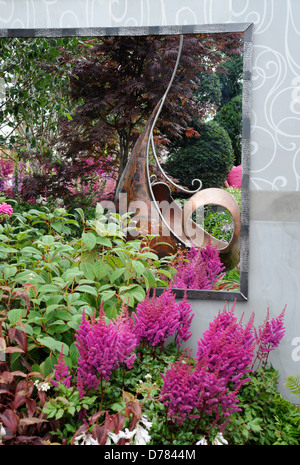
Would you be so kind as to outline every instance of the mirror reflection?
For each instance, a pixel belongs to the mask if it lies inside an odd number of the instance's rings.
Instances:
[[[126,210],[133,213],[138,232],[152,237],[151,247],[160,255],[169,257],[176,271],[173,283],[175,289],[240,292],[239,253],[239,240],[232,212],[241,207],[243,56],[244,34],[240,32],[184,34],[181,44],[179,35],[139,35],[135,36],[2,38],[0,42],[0,196],[26,203],[33,207],[42,207],[50,202],[69,211],[80,208],[88,210],[100,203],[120,207],[118,194],[133,193],[134,176],[129,164],[140,137],[152,117],[154,122],[146,142],[146,163],[141,165],[141,157],[136,159],[143,176],[138,181],[149,182],[150,195],[142,182],[140,188],[163,211],[163,201],[171,198],[176,207],[159,218],[165,230],[146,228],[133,202],[144,198],[131,198],[131,205],[126,203]],[[177,216],[192,198],[197,200],[194,205],[187,207],[188,217]],[[175,236],[171,245],[166,239],[166,230]],[[157,119],[153,116],[155,108],[163,101]],[[176,234],[178,226],[191,230]],[[162,251],[161,243],[167,243],[168,251]],[[233,236],[235,240],[230,250],[225,247],[233,241]],[[233,199],[233,207],[227,203],[229,197]],[[133,175],[125,182],[128,171]],[[198,272],[204,266],[206,273]]]

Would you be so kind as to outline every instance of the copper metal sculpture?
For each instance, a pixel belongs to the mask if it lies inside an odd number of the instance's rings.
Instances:
[[[182,208],[172,198],[169,184],[175,184],[163,171],[156,154],[153,139],[153,129],[172,83],[178,66],[182,46],[183,36],[180,36],[180,43],[178,56],[171,80],[163,97],[158,103],[152,113],[143,131],[136,142],[116,190],[115,202],[119,211],[129,211],[133,207],[139,209],[137,229],[142,233],[156,235],[151,241],[151,246],[160,257],[175,254],[179,247],[185,248],[196,247],[203,247],[209,242],[220,251],[220,257],[227,269],[233,268],[239,261],[240,249],[240,233],[241,223],[239,207],[233,196],[223,189],[210,188],[200,191],[202,185],[200,180],[193,180],[194,185],[197,181],[199,185],[197,190],[192,191],[176,186],[179,190],[193,195]],[[233,234],[229,243],[217,239],[210,235],[190,218],[196,209],[208,204],[212,204],[221,206],[228,210],[233,220]],[[167,182],[152,180],[149,174],[149,153],[150,143],[152,147],[152,152],[158,166]]]

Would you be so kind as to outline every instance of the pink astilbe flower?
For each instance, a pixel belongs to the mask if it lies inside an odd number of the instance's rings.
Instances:
[[[151,299],[148,293],[145,299],[137,305],[136,313],[133,313],[135,321],[135,330],[138,337],[141,342],[145,342],[151,346],[162,345],[168,337],[174,335],[179,325],[177,306],[175,300],[175,294],[172,293],[170,288],[168,288],[158,297],[154,294]]]
[[[113,370],[119,366],[119,353],[117,339],[117,330],[111,320],[107,326],[105,319],[105,315],[102,307],[101,307],[98,320],[93,319],[92,323],[89,323],[83,311],[82,322],[75,336],[77,341],[75,344],[79,350],[78,371],[78,388],[81,396],[85,394],[85,390],[97,389],[103,379],[108,380]]]
[[[186,291],[184,297],[177,305],[178,314],[179,320],[179,325],[177,330],[177,334],[176,341],[179,346],[182,341],[186,342],[192,335],[191,331],[189,331],[193,318],[195,314],[193,313],[189,302],[186,296]]]
[[[219,257],[219,251],[214,247],[209,244],[201,250],[201,254],[208,279],[212,288],[214,287],[218,280],[220,280],[224,275],[225,266],[222,263]]]
[[[192,362],[186,358],[182,357],[167,371],[166,375],[162,375],[164,383],[161,393],[161,400],[167,407],[169,416],[180,425],[186,419],[201,418],[204,414],[209,416],[211,426],[218,425],[219,429],[223,430],[233,412],[238,410],[238,392],[243,383],[247,381],[245,374],[251,371],[255,342],[253,331],[253,313],[244,328],[234,315],[234,306],[227,312],[225,307],[217,316],[204,333],[198,344],[194,367]]]
[[[177,334],[176,340],[178,343],[182,340],[186,341],[191,335],[188,330],[194,315],[191,315],[191,308],[189,303],[185,300],[177,305],[175,296],[170,287],[165,289],[161,295],[156,297],[155,292],[151,299],[148,293],[145,299],[137,305],[136,313],[133,313],[135,321],[135,330],[140,342],[144,342],[152,346],[162,346],[169,337]]]
[[[54,386],[58,387],[58,383],[60,383],[64,385],[68,388],[70,388],[72,375],[69,374],[69,370],[65,362],[63,352],[63,347],[60,353],[59,352],[58,363],[53,367],[55,367],[54,376],[56,380],[57,381],[51,380],[51,382]]]
[[[230,415],[235,411],[239,410],[237,406],[238,400],[236,393],[229,390],[226,378],[221,376],[218,370],[210,372],[204,364],[199,364],[195,367],[190,357],[183,353],[181,356],[162,377],[164,382],[160,398],[161,402],[167,407],[168,414],[172,422],[182,425],[186,419],[191,420],[195,418],[200,418],[204,415],[210,416],[210,424],[212,428],[217,423],[219,430],[224,430],[225,426],[229,420]]]
[[[224,274],[223,272],[225,268],[222,264],[219,256],[219,252],[209,244],[206,247],[197,249],[193,247],[190,248],[185,257],[181,254],[179,257],[178,264],[174,265],[177,271],[174,278],[174,287],[188,289],[212,290],[216,283]]]
[[[120,363],[125,363],[128,369],[131,369],[134,363],[136,356],[134,349],[139,345],[139,340],[137,336],[134,331],[134,327],[133,320],[130,316],[128,310],[128,306],[123,306],[120,312],[117,317],[114,321],[115,327],[118,333],[118,341],[119,359]]]
[[[260,364],[263,360],[266,364],[268,357],[269,353],[275,349],[279,344],[285,333],[284,323],[283,323],[286,307],[286,305],[283,310],[277,318],[273,318],[270,322],[269,307],[267,310],[267,314],[263,324],[258,327],[258,331],[255,329],[256,343],[258,347],[255,361],[260,360]],[[256,363],[254,361],[253,365]]]
[[[11,216],[13,212],[13,208],[9,205],[5,203],[1,203],[3,204],[0,204],[0,216],[2,215],[10,217]]]
[[[202,360],[207,360],[207,366],[210,371],[218,370],[220,376],[226,379],[227,383],[231,383],[236,387],[240,388],[241,384],[247,381],[247,378],[243,378],[246,373],[251,371],[250,367],[253,359],[255,344],[255,337],[253,333],[253,322],[254,314],[252,314],[247,325],[244,328],[234,315],[234,310],[235,304],[233,304],[230,310],[226,312],[226,306],[210,324],[209,329],[204,332],[202,339],[198,341],[196,356],[197,363],[202,363]]]
[[[76,340],[75,344],[78,348],[79,354],[77,378],[77,385],[81,398],[89,390],[98,389],[103,379],[108,381],[113,371],[123,364],[130,370],[133,366],[136,356],[134,349],[139,345],[139,340],[134,328],[133,321],[129,314],[127,307],[123,306],[117,318],[106,323],[103,305],[101,305],[98,319],[93,317],[90,323],[87,319],[84,311],[81,324],[75,336]]]
[[[211,371],[207,369],[207,363],[198,363],[195,370],[192,375],[195,383],[198,387],[198,394],[195,400],[195,410],[190,416],[190,418],[201,418],[203,414],[209,416],[210,420],[210,428],[211,428],[218,424],[219,431],[224,431],[225,426],[229,421],[232,413],[241,410],[238,406],[239,400],[237,394],[237,389],[232,389],[228,384],[228,379],[217,369]]]
[[[170,369],[165,374],[161,374],[164,383],[161,391],[160,400],[162,403],[168,407],[168,416],[171,418],[172,422],[182,425],[193,409],[196,403],[198,395],[198,387],[195,383],[192,374],[192,362],[190,356],[190,352],[186,354],[187,350],[184,350],[178,360],[172,364]]]

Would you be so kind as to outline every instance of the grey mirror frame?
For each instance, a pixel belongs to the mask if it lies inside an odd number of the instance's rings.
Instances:
[[[240,292],[225,291],[195,290],[193,289],[187,290],[187,298],[201,300],[248,301],[248,273],[249,251],[249,209],[250,195],[249,190],[250,164],[251,104],[252,49],[253,23],[225,23],[223,24],[181,25],[167,26],[129,27],[81,28],[74,28],[24,29],[0,29],[0,38],[18,37],[23,38],[46,37],[72,37],[77,36],[81,37],[154,35],[172,35],[208,33],[228,33],[239,32],[244,33],[243,74],[243,95],[242,99],[243,103],[242,118],[242,182],[241,205],[241,228],[240,239],[241,243],[240,254]],[[175,296],[182,299],[185,291],[182,289],[174,289]],[[163,289],[156,289],[157,296]]]

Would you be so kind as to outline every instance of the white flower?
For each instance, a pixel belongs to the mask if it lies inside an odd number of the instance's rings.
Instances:
[[[2,435],[3,437],[6,433],[6,431],[1,422],[0,423],[0,445],[2,442]]]
[[[148,420],[146,416],[147,415],[142,415],[141,420],[141,421],[148,431],[149,430],[150,430],[152,426],[153,423]]]
[[[34,384],[38,390],[39,391],[46,391],[50,389],[51,387],[51,385],[49,383],[45,382],[41,382],[37,380],[34,383]]]
[[[144,428],[139,424],[138,424],[136,428],[136,431],[134,444],[137,445],[145,445],[149,443],[151,439],[151,437],[146,429]]]
[[[36,203],[41,203],[39,204],[46,205],[47,203],[47,199],[44,197],[40,196],[36,201]]]
[[[98,441],[92,438],[91,434],[82,433],[82,434],[76,437],[74,443],[76,445],[99,445]],[[82,440],[82,441],[80,444],[79,441]]]
[[[151,374],[146,374],[148,375],[145,375],[146,380],[147,379],[151,379],[152,378]]]
[[[208,445],[208,444],[205,438],[203,437],[201,440],[196,443],[196,445]]]
[[[119,439],[123,438],[127,439],[131,439],[136,433],[136,429],[132,430],[134,431],[129,431],[127,427],[125,430],[126,431],[120,431],[118,434],[110,432],[109,431],[108,435],[113,441],[116,445],[118,443]]]
[[[227,445],[228,443],[223,436],[222,433],[219,433],[219,434],[215,439],[213,443],[213,445]]]

